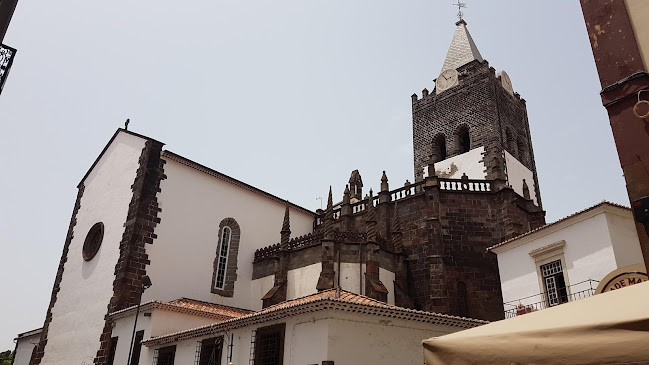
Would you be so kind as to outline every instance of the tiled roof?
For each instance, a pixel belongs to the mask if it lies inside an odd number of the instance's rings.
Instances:
[[[314,294],[280,303],[241,317],[219,322],[209,325],[156,337],[143,341],[144,345],[149,347],[207,335],[230,329],[238,328],[295,315],[311,312],[330,309],[386,317],[409,320],[420,322],[466,328],[472,328],[489,322],[478,320],[404,308],[382,302],[377,300],[340,289],[332,289]]]
[[[217,304],[186,298],[180,298],[182,299],[172,300],[166,304],[180,307],[207,312],[223,315],[231,317],[240,317],[248,314],[253,313],[253,311],[245,309],[233,307]]]
[[[490,251],[495,248],[503,246],[519,239],[550,227],[567,220],[573,217],[578,216],[585,213],[593,210],[601,206],[608,205],[610,206],[627,210],[630,210],[630,208],[622,205],[610,202],[605,200],[600,203],[560,219],[554,222],[545,225],[510,239],[490,247],[486,251]]]
[[[42,328],[38,328],[33,330],[18,334],[16,338],[13,340],[17,340],[21,338],[28,337],[34,335],[40,334],[42,332]]]
[[[187,298],[182,298],[165,303],[157,301],[152,301],[142,304],[139,311],[142,312],[154,309],[159,309],[199,316],[212,318],[220,320],[226,320],[247,315],[254,312],[249,310],[233,307],[212,303],[195,300]],[[110,314],[112,319],[117,319],[127,317],[135,314],[136,305]]]
[[[452,41],[442,68],[442,71],[449,69],[456,69],[474,60],[483,61],[483,59],[474,42],[466,26],[466,22],[462,21],[456,22],[457,27],[452,39]]]

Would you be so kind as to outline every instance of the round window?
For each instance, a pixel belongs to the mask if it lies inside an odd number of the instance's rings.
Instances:
[[[103,223],[99,222],[92,227],[88,233],[84,243],[82,252],[84,261],[88,261],[92,260],[99,250],[103,239],[104,231],[104,227]]]

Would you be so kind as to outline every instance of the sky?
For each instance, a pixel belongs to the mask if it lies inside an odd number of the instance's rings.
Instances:
[[[117,128],[130,118],[130,130],[165,142],[167,149],[309,209],[317,209],[332,185],[335,199],[340,199],[351,171],[359,169],[366,187],[379,188],[381,173],[385,169],[393,190],[408,180],[413,181],[411,95],[434,87],[432,80],[439,74],[458,19],[451,0],[382,0],[248,0],[30,1],[20,1],[3,43],[19,50],[0,100],[0,256],[0,351],[14,348],[15,334],[42,327],[77,192],[76,186]],[[497,71],[507,70],[515,89],[526,100],[543,204],[548,223],[604,200],[629,205],[624,182],[607,116],[599,97],[600,87],[579,1],[468,0],[464,18],[481,54]]]

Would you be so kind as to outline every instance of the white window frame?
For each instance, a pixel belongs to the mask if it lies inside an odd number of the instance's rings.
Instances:
[[[224,290],[226,279],[228,265],[229,255],[231,247],[232,239],[232,228],[226,225],[222,228],[221,232],[221,236],[219,238],[219,248],[218,246],[219,254],[217,260],[216,277],[214,283],[214,289]],[[222,253],[223,241],[223,236],[227,228],[228,232],[229,230],[227,246],[227,250],[225,253],[225,260],[223,264],[223,276],[221,286],[218,286],[219,276],[220,274]]]
[[[541,268],[544,265],[556,261],[560,261],[568,298],[571,296],[569,279],[567,270],[568,268],[565,261],[564,249],[566,244],[565,239],[552,244],[533,250],[529,254],[535,261],[539,287],[541,294],[546,292],[543,274]],[[546,293],[544,300],[546,305],[550,306]]]

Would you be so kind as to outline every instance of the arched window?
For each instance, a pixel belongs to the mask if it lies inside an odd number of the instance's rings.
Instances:
[[[519,139],[517,144],[518,154],[519,161],[525,164],[527,161],[526,147],[524,142],[523,139]]]
[[[433,143],[432,147],[433,153],[432,153],[434,161],[437,162],[445,160],[447,157],[447,150],[446,139],[443,134],[437,134],[433,139]]]
[[[458,148],[459,154],[465,153],[470,151],[471,146],[470,145],[470,136],[469,129],[467,126],[463,125],[458,130],[457,134],[458,144]]]
[[[468,293],[466,284],[460,280],[457,285],[458,316],[467,317],[469,316]]]
[[[236,280],[237,262],[238,248],[239,250],[240,229],[238,223],[232,218],[227,218],[220,222],[216,257],[214,261],[214,269],[211,292],[217,294],[224,296],[232,297],[234,293],[234,284]]]
[[[507,151],[515,157],[518,157],[516,156],[518,149],[517,151],[517,146],[516,141],[509,127],[507,127],[506,130],[506,147]]]

